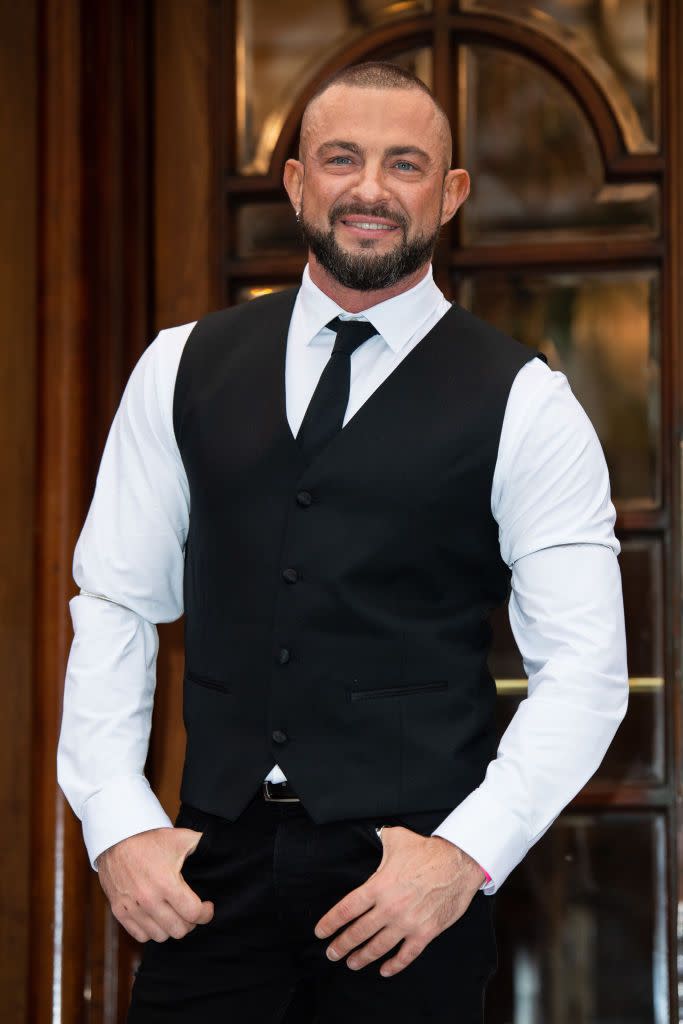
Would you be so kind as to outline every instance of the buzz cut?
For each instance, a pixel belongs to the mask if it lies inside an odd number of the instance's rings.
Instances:
[[[419,90],[429,96],[440,117],[447,158],[446,169],[450,168],[452,156],[452,139],[450,125],[447,114],[425,82],[412,72],[396,64],[385,61],[370,61],[343,67],[323,81],[308,100],[302,116],[299,152],[299,158],[302,159],[302,148],[301,141],[305,134],[307,113],[314,102],[332,86],[341,85],[370,89],[390,89]]]

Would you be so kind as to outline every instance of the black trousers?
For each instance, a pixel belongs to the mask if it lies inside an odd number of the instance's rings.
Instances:
[[[478,892],[463,916],[434,939],[408,967],[385,979],[378,968],[399,950],[400,942],[389,952],[356,972],[347,966],[346,957],[335,963],[325,956],[332,939],[318,940],[313,931],[316,921],[348,892],[362,884],[379,867],[383,846],[373,826],[401,824],[427,835],[450,811],[315,824],[300,803],[269,803],[262,798],[260,789],[237,821],[231,822],[184,804],[174,824],[205,832],[196,850],[185,861],[182,875],[201,898],[213,900],[216,914],[208,925],[199,925],[180,940],[146,941],[133,985],[127,1024],[224,1024],[279,1024],[296,1019],[296,1024],[390,1024],[427,1021],[455,1024],[482,1024],[485,988],[498,963],[493,922],[493,898]]]

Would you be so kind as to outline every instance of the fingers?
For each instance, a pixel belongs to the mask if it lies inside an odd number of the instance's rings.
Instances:
[[[163,893],[165,899],[177,914],[184,920],[193,925],[207,923],[213,918],[214,906],[210,901],[202,901],[198,895],[178,873],[177,877],[170,880]]]
[[[384,925],[383,916],[375,909],[366,913],[359,918],[351,925],[333,939],[326,951],[328,958],[335,961],[342,958],[361,944],[376,935]]]
[[[366,914],[334,939],[326,951],[328,958],[334,961],[340,960],[349,954],[345,964],[355,971],[384,956],[403,940],[401,947],[393,958],[381,966],[382,976],[388,976],[404,968],[419,956],[436,934],[426,928],[409,930],[397,923],[384,924],[385,916],[378,910]]]
[[[157,942],[162,942],[170,938],[181,939],[196,927],[179,916],[166,901],[155,905],[152,912],[148,913],[138,907],[135,913],[129,913],[124,915],[120,922],[138,941],[145,942],[151,939]]]
[[[328,947],[327,954],[330,959],[339,960],[352,950],[345,963],[352,970],[359,970],[384,956],[393,949],[403,940],[401,945],[395,956],[381,966],[380,973],[385,977],[402,970],[416,959],[435,936],[435,932],[424,929],[406,933],[406,929],[394,924],[378,927],[379,915],[374,915],[365,928],[359,927],[349,928]]]
[[[326,951],[331,960],[340,960],[345,957],[348,968],[360,969],[394,950],[394,955],[379,967],[381,976],[389,976],[402,970],[416,959],[433,939],[462,915],[471,899],[459,851],[420,835],[402,827],[383,830],[384,855],[381,866],[363,885],[347,894],[319,920],[314,930],[317,937],[323,939],[333,936]]]
[[[184,906],[190,906],[189,916],[179,913],[176,905],[162,894],[168,891],[173,899],[176,890],[160,888],[155,892],[146,893],[141,891],[137,897],[125,897],[120,900],[111,900],[112,911],[119,922],[139,941],[146,941],[151,938],[160,943],[169,938],[181,939],[198,925],[208,923],[214,915],[214,904],[209,901],[202,902],[197,894],[186,886],[190,894],[191,900],[185,899]]]
[[[374,875],[358,887],[347,894],[324,915],[317,923],[313,933],[319,938],[326,938],[344,925],[349,923],[374,906],[376,890],[373,884]]]
[[[396,947],[404,936],[398,928],[387,926],[380,931],[367,943],[361,949],[355,950],[352,956],[348,958],[346,962],[348,967],[354,970],[361,969],[370,963],[378,959]],[[408,940],[404,939],[403,947]]]
[[[181,939],[199,924],[207,924],[214,916],[214,904],[209,901],[202,901],[181,876],[181,869],[186,857],[197,848],[202,832],[167,827],[136,834],[110,848],[98,858],[99,880],[109,900],[113,915],[137,941],[154,940],[160,942],[170,938]]]
[[[209,901],[202,901],[182,876],[181,869],[187,857],[194,853],[204,833],[188,829],[175,829],[179,832],[187,833],[190,838],[191,845],[184,847],[182,859],[173,878],[164,892],[164,897],[178,915],[186,921],[192,924],[206,924],[212,919],[214,912],[214,904]]]
[[[396,955],[380,966],[380,974],[385,977],[393,975],[404,969],[416,959],[424,950],[429,943],[435,936],[434,932],[424,933],[418,932],[406,937]]]

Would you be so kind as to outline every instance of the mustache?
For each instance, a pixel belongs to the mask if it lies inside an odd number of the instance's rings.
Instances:
[[[382,204],[377,204],[373,206],[365,206],[361,204],[352,204],[348,203],[332,207],[329,213],[330,225],[346,216],[350,215],[383,218],[394,222],[405,231],[408,227],[408,219],[402,212],[393,210]]]

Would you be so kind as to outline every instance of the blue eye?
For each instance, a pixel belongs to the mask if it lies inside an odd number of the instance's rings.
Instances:
[[[397,166],[401,165],[409,170],[417,170],[416,166],[411,163],[407,161],[398,161],[396,165]]]
[[[350,161],[351,158],[347,156],[343,156],[339,155],[341,156],[336,156],[331,158],[330,163],[334,163],[340,161]]]

